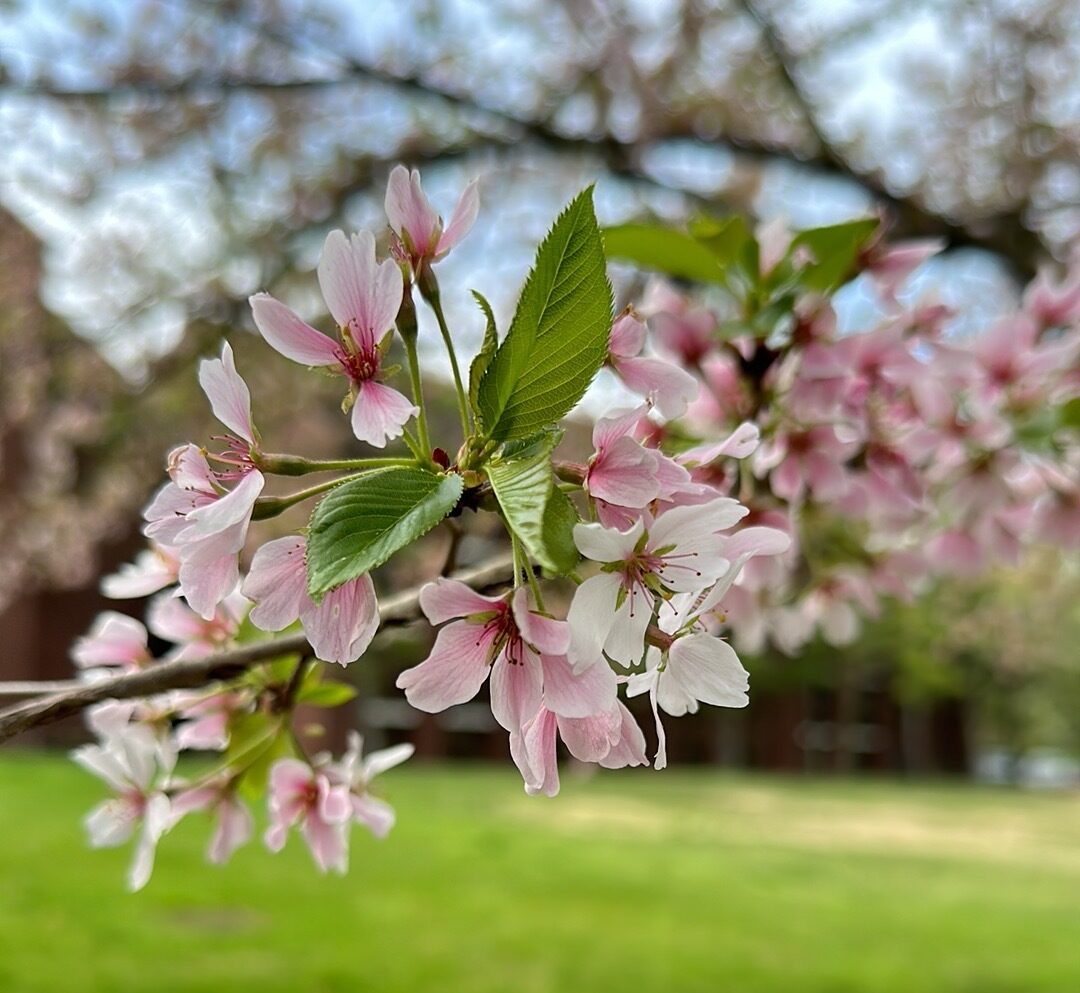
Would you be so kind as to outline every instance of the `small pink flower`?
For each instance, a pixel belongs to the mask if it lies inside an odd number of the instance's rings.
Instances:
[[[685,414],[689,404],[697,398],[700,388],[698,380],[687,371],[662,359],[640,355],[645,343],[645,325],[634,311],[628,310],[614,322],[609,343],[608,361],[628,388],[648,399],[665,419],[675,419]]]
[[[139,670],[153,660],[148,647],[147,629],[138,620],[113,611],[106,611],[98,615],[89,633],[76,641],[72,649],[71,656],[75,664],[82,669],[109,668],[115,667],[127,671]]]
[[[266,543],[256,552],[243,587],[244,594],[255,602],[250,614],[250,621],[262,630],[273,631],[282,630],[299,619],[316,656],[324,661],[346,665],[358,659],[366,650],[377,630],[379,621],[378,603],[370,576],[362,576],[328,592],[317,605],[307,593],[306,542],[302,536],[289,536]]]
[[[256,501],[264,486],[264,477],[256,470],[248,471],[233,490],[224,492],[201,451],[193,445],[185,445],[170,453],[169,466],[171,481],[162,487],[143,513],[148,523],[144,531],[149,538],[175,548],[180,561],[179,580],[182,591],[194,609],[205,618],[211,618],[218,604],[234,591],[239,582],[238,555],[244,544]]]
[[[348,864],[348,825],[352,812],[348,788],[342,784],[333,785],[327,775],[296,759],[284,758],[277,761],[271,769],[269,780],[269,808],[270,824],[263,838],[270,851],[277,852],[284,847],[289,829],[297,823],[319,869],[324,873],[332,870],[344,875]]]
[[[176,728],[174,738],[176,748],[180,750],[194,749],[199,750],[222,751],[229,745],[229,722],[237,714],[252,710],[253,698],[251,692],[242,690],[231,691],[225,690],[208,695],[200,694],[190,702],[182,695],[176,699],[176,717],[182,720]]]
[[[216,827],[207,852],[207,859],[214,864],[225,864],[236,850],[249,842],[254,834],[254,820],[248,807],[238,796],[235,787],[228,778],[224,778],[183,790],[173,798],[171,812],[171,826],[176,824],[181,818],[192,812],[210,812],[216,819]]]
[[[768,474],[773,492],[778,496],[792,503],[799,503],[808,491],[820,501],[833,500],[843,495],[850,484],[845,462],[855,454],[859,446],[855,437],[846,429],[822,425],[808,429],[780,431],[760,446],[754,456],[754,470],[759,477]]]
[[[301,320],[291,309],[264,292],[249,298],[255,323],[265,340],[282,355],[304,365],[335,368],[350,380],[351,424],[357,439],[382,449],[388,441],[401,436],[407,421],[420,411],[399,392],[379,382],[384,337],[393,327],[402,300],[403,284],[400,272],[393,261],[376,262],[374,235],[364,230],[348,238],[339,230],[328,234],[318,266],[319,284],[332,317],[339,326],[340,342],[334,341]]]
[[[537,710],[545,692],[552,706],[569,716],[581,716],[609,706],[615,692],[615,676],[609,669],[588,682],[575,678],[564,658],[571,635],[566,623],[529,610],[524,588],[500,598],[485,597],[454,580],[439,579],[423,588],[419,602],[432,625],[452,620],[440,629],[428,659],[399,675],[396,684],[415,708],[433,713],[473,699],[490,672],[492,713],[505,729],[516,733]]]
[[[657,454],[643,446],[630,435],[640,419],[646,415],[648,407],[643,406],[598,420],[593,430],[592,439],[595,451],[587,466],[583,483],[585,491],[594,498],[623,507],[643,508],[660,495]]]
[[[1049,269],[1041,267],[1035,280],[1026,288],[1023,298],[1023,309],[1043,327],[1052,327],[1071,324],[1080,319],[1080,256],[1074,256],[1072,267],[1060,281],[1054,279]]]
[[[400,164],[391,170],[385,200],[385,210],[396,240],[395,253],[400,258],[409,262],[414,272],[419,274],[424,264],[438,261],[469,233],[477,217],[479,204],[476,180],[471,181],[464,189],[444,231],[442,220],[423,192],[419,172],[414,169],[410,171]]]
[[[173,550],[164,546],[151,542],[150,547],[139,552],[133,562],[122,564],[116,572],[102,579],[100,587],[102,594],[111,599],[131,599],[145,597],[178,582],[180,563]]]

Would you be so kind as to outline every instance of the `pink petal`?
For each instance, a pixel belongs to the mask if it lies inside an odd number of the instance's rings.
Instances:
[[[434,713],[472,699],[479,690],[488,674],[492,637],[484,635],[482,627],[463,621],[456,621],[439,630],[431,652],[425,661],[401,673],[396,680],[397,687],[404,690],[411,705],[425,712]]]
[[[525,722],[535,714],[541,703],[542,673],[538,658],[530,651],[525,650],[521,659],[511,662],[504,651],[497,659],[492,668],[490,689],[492,713],[501,726],[511,732],[520,730]]]
[[[558,721],[559,731],[570,753],[581,762],[598,762],[605,758],[619,739],[620,718],[613,705],[609,711],[586,717],[572,718],[560,717]]]
[[[316,864],[322,872],[334,871],[343,875],[347,870],[348,862],[347,823],[328,823],[315,816],[307,816],[301,826],[301,831],[307,843]]]
[[[364,575],[326,594],[317,606],[305,594],[300,603],[300,619],[316,656],[323,661],[347,665],[360,657],[366,650],[378,628],[379,619],[377,599],[370,576]]]
[[[617,703],[617,712],[620,719],[619,724],[618,739],[605,758],[599,759],[599,764],[603,767],[612,769],[633,766],[647,765],[648,761],[645,752],[645,738],[633,716],[621,701]]]
[[[617,682],[615,674],[608,664],[602,660],[580,674],[576,674],[566,658],[562,656],[542,655],[544,705],[561,717],[579,718],[607,712],[613,707],[617,692]]]
[[[700,392],[700,384],[697,378],[684,369],[660,358],[646,357],[619,358],[615,364],[616,371],[629,389],[650,399],[664,418],[670,420],[683,416],[692,402],[697,399]]]
[[[249,615],[251,622],[263,631],[280,631],[298,619],[301,604],[307,596],[306,588],[305,541],[302,536],[287,536],[264,544],[256,551],[242,589],[243,594],[256,603]]]
[[[199,382],[210,403],[215,417],[238,437],[254,446],[255,440],[251,414],[251,401],[249,389],[237,371],[231,346],[226,342],[223,346],[221,359],[201,361],[199,371]]]
[[[591,496],[622,507],[642,508],[658,497],[660,488],[657,476],[657,460],[655,455],[630,437],[621,437],[603,449],[586,474],[585,485]]]
[[[492,611],[498,608],[504,601],[504,597],[487,597],[475,592],[468,585],[452,579],[439,578],[423,586],[420,593],[419,602],[424,614],[432,625],[439,625],[448,620]]]
[[[678,461],[683,464],[693,466],[708,465],[720,457],[745,458],[751,454],[758,448],[760,441],[760,432],[756,424],[745,422],[737,427],[728,437],[719,442],[694,447],[678,456]]]
[[[611,355],[625,358],[638,355],[644,346],[646,335],[646,327],[644,321],[631,309],[618,316],[612,327],[609,340],[609,351]]]
[[[366,826],[376,838],[385,838],[395,824],[395,813],[392,807],[381,799],[368,795],[352,796],[352,811],[354,819]]]
[[[523,639],[542,653],[561,655],[567,651],[570,639],[570,631],[567,622],[544,616],[529,609],[528,591],[522,587],[515,592],[512,603],[512,607],[516,624]]]
[[[89,633],[75,642],[70,655],[76,665],[83,668],[99,666],[136,666],[148,661],[150,657],[147,645],[147,631],[143,624],[131,617],[112,611],[105,611],[97,617]]]
[[[351,422],[354,433],[358,439],[378,448],[385,447],[387,441],[401,436],[408,420],[419,413],[419,409],[396,390],[369,379],[360,385],[352,411]]]
[[[369,231],[361,231],[348,238],[338,229],[327,236],[318,269],[320,287],[332,315],[339,326],[357,331],[369,332],[376,338],[393,326],[402,299],[403,281],[400,271],[391,259],[377,265],[374,235]]]
[[[281,354],[303,365],[312,366],[337,366],[339,362],[340,345],[304,322],[288,307],[266,293],[260,293],[249,298],[256,326],[268,344]]]
[[[221,800],[217,810],[218,821],[208,852],[208,860],[214,864],[224,864],[238,848],[249,842],[254,832],[254,820],[247,806],[233,795]]]
[[[182,545],[205,538],[226,534],[236,525],[247,522],[250,518],[255,502],[265,485],[265,479],[260,471],[252,470],[246,474],[236,487],[212,503],[206,504],[189,513],[186,518],[188,526],[177,537],[181,559],[183,560],[185,551]],[[220,551],[239,551],[244,537],[240,536],[239,545],[230,543]],[[237,537],[230,533],[230,538]]]
[[[179,575],[180,589],[192,609],[206,620],[212,620],[219,604],[236,589],[240,579],[236,552],[226,552],[215,557],[204,555],[181,563]]]
[[[434,255],[437,259],[446,254],[468,234],[475,222],[479,211],[478,181],[474,179],[468,183],[462,193],[447,225],[437,244]]]
[[[515,742],[515,735],[511,734],[511,752],[525,780],[525,790],[530,795],[543,794],[550,797],[557,795],[560,788],[556,748],[557,717],[543,706],[521,731],[519,740]]]

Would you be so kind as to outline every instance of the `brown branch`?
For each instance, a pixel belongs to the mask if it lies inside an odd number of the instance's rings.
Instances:
[[[56,683],[43,683],[42,690],[48,695],[0,711],[0,742],[38,726],[54,722],[104,700],[146,697],[175,689],[192,688],[240,675],[249,667],[288,654],[308,650],[307,638],[302,634],[291,634],[221,652],[204,658],[176,660],[160,663],[139,671],[91,683],[77,682],[66,684],[58,691]],[[381,601],[379,610],[381,627],[398,626],[420,618],[418,587]],[[481,590],[506,583],[513,575],[512,559],[500,557],[475,568],[457,573],[452,577]],[[27,683],[0,684],[0,696],[13,689],[19,695],[26,695]]]

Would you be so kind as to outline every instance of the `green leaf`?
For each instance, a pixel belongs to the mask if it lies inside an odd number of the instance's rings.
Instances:
[[[721,218],[702,216],[694,219],[690,225],[690,233],[695,240],[707,248],[722,272],[730,278],[729,270],[738,268],[752,281],[757,281],[759,265],[758,245],[745,219],[740,214]]]
[[[310,520],[307,546],[308,592],[316,600],[327,592],[374,569],[435,526],[456,506],[463,490],[463,481],[457,474],[435,474],[415,467],[393,467],[365,474],[330,491],[317,506]]]
[[[860,251],[878,229],[879,221],[873,217],[802,231],[792,240],[791,251],[799,247],[808,247],[815,260],[803,271],[801,283],[805,288],[821,292],[827,292],[841,285],[854,275],[856,262]]]
[[[474,413],[480,415],[479,400],[480,383],[495,354],[498,345],[497,328],[492,308],[484,296],[475,290],[471,293],[485,315],[486,325],[482,346],[470,365],[469,378],[469,400]]]
[[[551,464],[551,453],[562,436],[562,431],[551,431],[529,440],[527,445],[506,446],[503,453],[489,461],[487,468],[488,477],[507,523],[534,560],[550,573],[564,574],[572,570],[578,562],[578,554],[572,536],[573,525],[578,521],[577,513],[568,497],[557,488]]]
[[[1064,403],[1059,410],[1059,423],[1064,427],[1080,430],[1080,397],[1074,397]]]
[[[631,262],[643,268],[655,270],[677,278],[701,282],[723,283],[722,273],[713,252],[694,237],[678,230],[658,224],[642,223],[630,223],[603,229],[604,246],[607,256]]]
[[[348,702],[356,697],[358,691],[354,686],[344,683],[332,681],[317,682],[304,685],[297,697],[298,702],[322,708],[332,708]]]
[[[539,248],[533,268],[525,282],[510,329],[480,380],[478,392],[478,410],[485,436],[497,441],[525,438],[556,422],[577,404],[605,359],[612,320],[612,293],[607,277],[602,243],[594,214],[591,187],[579,194],[564,210]]]

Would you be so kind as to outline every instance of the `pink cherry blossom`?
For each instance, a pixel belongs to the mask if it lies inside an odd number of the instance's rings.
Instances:
[[[302,536],[288,536],[266,543],[256,552],[243,587],[244,594],[256,603],[249,616],[255,626],[268,631],[282,630],[299,619],[316,656],[324,661],[346,665],[358,659],[366,650],[378,628],[379,618],[377,597],[370,576],[362,576],[328,592],[317,605],[307,593],[306,542]]]
[[[71,753],[75,762],[104,781],[116,795],[98,806],[86,817],[85,824],[91,847],[113,847],[123,844],[140,829],[128,880],[129,890],[142,890],[152,874],[156,845],[170,825],[170,801],[162,789],[171,769],[171,757],[162,752],[156,739],[147,728],[131,725],[121,734],[110,736],[101,745],[85,745]]]
[[[671,508],[650,523],[640,520],[626,532],[594,524],[576,524],[573,538],[583,556],[603,564],[602,571],[578,586],[568,616],[571,633],[568,657],[578,671],[583,671],[606,655],[623,666],[634,666],[643,656],[645,634],[660,594],[683,592],[697,593],[711,586],[730,568],[730,562],[722,556],[723,539],[720,532],[735,525],[747,512],[746,508],[731,498],[718,498],[702,505]]]
[[[393,328],[402,299],[403,285],[400,272],[393,261],[376,262],[374,235],[364,230],[348,238],[338,229],[328,234],[318,266],[319,284],[330,313],[339,327],[340,341],[334,341],[307,324],[289,308],[266,293],[259,293],[249,298],[255,323],[265,340],[280,353],[304,365],[335,368],[349,379],[352,430],[358,439],[380,449],[403,433],[405,423],[420,410],[398,391],[380,382],[383,337]]]
[[[181,589],[193,608],[205,618],[211,618],[218,604],[234,591],[239,582],[238,555],[244,545],[256,501],[264,486],[264,477],[257,469],[246,473],[233,490],[224,492],[201,451],[191,444],[173,450],[168,461],[171,481],[162,487],[144,512],[146,536],[174,548],[180,560],[179,579]]]
[[[827,424],[807,429],[793,429],[779,432],[764,442],[754,455],[754,470],[761,477],[767,473],[774,493],[786,500],[798,503],[808,491],[819,501],[833,500],[843,495],[849,484],[849,476],[843,464],[858,450],[858,441],[847,431]]]
[[[216,820],[216,826],[207,851],[207,858],[211,863],[219,865],[228,861],[236,850],[249,842],[254,834],[254,820],[247,806],[238,795],[233,781],[227,776],[183,790],[173,798],[171,808],[171,824],[175,825],[182,817],[194,812],[210,812]]]
[[[332,870],[344,875],[348,865],[348,826],[352,813],[348,787],[343,784],[332,784],[327,774],[297,759],[285,758],[277,761],[271,769],[269,780],[269,810],[270,824],[264,836],[265,843],[271,851],[278,852],[284,847],[290,828],[297,824],[319,869],[324,873]]]
[[[193,694],[194,699],[186,695],[180,695],[174,700],[175,716],[182,721],[175,729],[174,739],[177,750],[189,749],[223,751],[229,744],[229,724],[234,716],[251,710],[254,702],[252,693],[248,690],[223,690],[209,694]]]
[[[419,274],[424,264],[438,261],[469,233],[476,219],[479,207],[477,181],[473,180],[465,187],[445,229],[441,218],[432,206],[423,191],[419,172],[397,164],[390,173],[385,200],[385,208],[391,229],[394,233],[396,254],[410,263],[415,273]]]
[[[414,708],[433,713],[474,698],[490,672],[492,713],[505,729],[516,733],[537,710],[546,691],[553,707],[570,716],[583,716],[606,708],[615,694],[615,674],[588,680],[576,678],[564,659],[571,635],[566,623],[529,610],[526,590],[521,589],[502,597],[485,597],[454,580],[440,579],[423,587],[419,603],[432,624],[442,624],[431,652],[422,663],[401,673],[396,681]]]
[[[594,498],[627,508],[643,508],[660,495],[660,485],[657,453],[642,446],[631,434],[639,419],[646,415],[648,408],[644,406],[627,411],[623,411],[598,420],[593,430],[592,439],[595,451],[586,468],[583,484],[585,491]]]
[[[76,665],[83,669],[106,668],[117,668],[127,671],[132,671],[142,668],[153,660],[148,645],[148,635],[145,626],[137,620],[114,611],[105,611],[96,618],[90,632],[76,641],[72,649],[71,656]]]
[[[920,239],[889,246],[881,241],[870,248],[863,262],[884,299],[895,302],[896,294],[915,270],[930,258],[940,253],[945,247],[944,241],[938,238]]]

